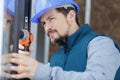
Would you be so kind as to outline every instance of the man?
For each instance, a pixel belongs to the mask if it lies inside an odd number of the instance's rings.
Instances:
[[[50,38],[52,42],[60,45],[61,47],[58,51],[54,53],[50,60],[50,64],[43,64],[31,58],[31,57],[18,54],[13,54],[15,53],[5,56],[8,59],[2,63],[4,64],[8,63],[23,64],[26,66],[19,67],[17,66],[5,67],[6,70],[10,70],[15,71],[22,70],[23,72],[24,73],[18,74],[11,74],[4,73],[4,76],[11,78],[15,78],[17,79],[27,77],[31,79],[32,80],[114,80],[118,80],[120,79],[118,73],[115,72],[117,72],[120,65],[120,52],[119,48],[115,42],[110,38],[104,35],[95,33],[90,27],[88,24],[86,24],[81,26],[80,27],[78,22],[77,21],[77,14],[79,11],[79,7],[75,1],[71,0],[36,0],[35,7],[35,16],[30,20],[33,22],[42,24],[45,31]],[[115,78],[116,75],[116,79]]]

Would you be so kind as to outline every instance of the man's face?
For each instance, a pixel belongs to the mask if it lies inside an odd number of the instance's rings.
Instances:
[[[51,40],[51,42],[55,43],[59,41],[64,40],[68,35],[69,30],[70,26],[68,21],[70,20],[67,19],[67,15],[66,18],[62,13],[58,12],[54,9],[53,9],[51,10],[50,10],[43,15],[40,19],[41,23],[43,26],[45,30],[45,31],[50,38]]]
[[[13,16],[9,13],[6,11],[4,11],[5,15],[4,16],[4,31],[8,31],[8,30],[10,27],[13,21]]]

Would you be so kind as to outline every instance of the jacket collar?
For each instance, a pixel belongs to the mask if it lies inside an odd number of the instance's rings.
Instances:
[[[80,26],[80,28],[74,33],[66,38],[66,42],[60,42],[59,44],[61,47],[61,45],[66,49],[64,50],[69,51],[81,38],[82,40],[82,36],[83,37],[91,31],[92,31],[92,30],[88,24],[83,24],[85,25]]]

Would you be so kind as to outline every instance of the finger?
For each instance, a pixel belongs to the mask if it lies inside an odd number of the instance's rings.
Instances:
[[[9,58],[5,59],[2,60],[2,65],[5,65],[11,62],[7,59]]]
[[[2,65],[2,71],[10,71],[10,70],[8,66]]]
[[[29,75],[25,73],[19,74],[11,74],[4,72],[2,72],[1,76],[3,77],[10,78],[19,79],[23,78],[27,78],[28,76]]]
[[[10,45],[10,52],[14,51],[13,50],[13,45]]]
[[[22,50],[24,49],[24,46],[20,44],[19,45],[19,49]],[[10,45],[10,50],[12,53],[13,49],[13,45]]]
[[[19,50],[18,52],[20,53],[18,54],[27,55],[27,56],[30,55],[30,52],[26,51]]]
[[[5,72],[1,72],[1,75],[2,77],[11,78],[11,75],[10,74]]]
[[[14,74],[10,76],[15,79],[28,78],[28,73],[23,73],[21,74]]]
[[[19,65],[21,64],[26,65],[26,63],[24,59],[16,58],[12,58],[9,60],[11,64],[12,63]]]
[[[21,55],[21,54],[16,54],[16,53],[9,54],[9,56],[8,55],[6,55],[8,57],[4,61],[2,61],[3,64],[7,64],[7,63],[14,63],[19,65],[20,64],[26,65],[29,64],[27,61],[29,59],[30,60],[31,58],[28,57],[29,56]],[[9,57],[9,58],[8,58]]]
[[[11,58],[15,56],[17,56],[18,53],[9,53],[5,54],[1,57],[4,59]]]
[[[11,58],[20,58],[21,57],[20,54],[16,53],[12,53],[5,55],[8,56],[6,57],[10,59]]]
[[[2,64],[4,64],[4,65],[11,62],[8,60],[13,57],[12,56],[11,54],[6,54],[2,56]]]
[[[11,66],[9,69],[12,71],[20,72],[19,71],[23,72],[28,73],[28,67],[23,65],[22,66],[18,65],[20,66]]]
[[[12,55],[14,56],[14,57],[8,60],[12,63],[14,63],[20,65],[18,64],[22,64],[25,65],[25,66],[29,64],[27,60],[29,59],[30,60],[32,59],[28,57],[30,56],[27,56],[19,54]]]
[[[20,50],[24,50],[24,46],[20,44],[19,43],[19,48]]]
[[[9,63],[16,62],[17,62],[17,59],[18,61],[21,57],[21,56],[15,53],[11,53],[13,54],[7,54],[3,56],[2,57],[3,61],[2,59],[2,65],[5,65]]]
[[[11,57],[11,54],[7,53],[9,54],[6,54],[2,55],[2,58],[3,60]]]
[[[29,70],[27,69],[29,68],[24,65],[19,65],[17,66],[2,66],[2,71],[4,72],[8,71],[7,72],[13,71],[20,72],[24,73],[22,72],[28,72]]]

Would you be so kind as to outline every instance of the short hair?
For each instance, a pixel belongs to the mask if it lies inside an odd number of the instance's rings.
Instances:
[[[60,12],[66,16],[68,16],[66,15],[70,12],[68,11],[74,10],[76,12],[75,8],[71,7],[63,8],[65,7],[59,7],[55,9],[59,12]],[[76,14],[76,19],[75,19],[77,24],[80,26],[77,13]]]

